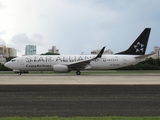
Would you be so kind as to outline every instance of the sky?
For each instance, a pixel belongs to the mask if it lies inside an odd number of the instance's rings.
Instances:
[[[25,51],[25,45],[32,44],[37,46],[37,54],[46,53],[52,46],[56,46],[59,50],[60,54],[65,54],[63,55],[71,54],[71,55],[84,53],[89,55],[92,50],[100,49],[106,45],[106,49],[111,49],[114,53],[123,51],[127,49],[134,41],[145,28],[151,28],[151,31],[146,53],[153,51],[155,46],[160,46],[159,37],[160,39],[160,0],[0,0],[0,45],[4,45],[17,49],[17,55],[19,56],[24,55]]]

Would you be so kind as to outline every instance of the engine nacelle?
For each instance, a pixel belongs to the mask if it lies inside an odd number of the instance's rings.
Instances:
[[[55,65],[54,64],[53,69],[54,72],[67,73],[69,72],[68,66],[64,65]]]

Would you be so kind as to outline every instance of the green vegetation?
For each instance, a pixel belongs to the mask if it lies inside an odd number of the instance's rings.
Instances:
[[[6,60],[6,62],[10,61],[12,59],[16,57],[7,57]]]
[[[11,69],[7,68],[2,64],[0,62],[0,71],[13,71]],[[16,57],[7,57],[6,60],[6,62],[10,61],[12,59]]]
[[[159,120],[160,118],[160,117],[115,117],[110,116],[106,117],[75,117],[71,118],[57,117],[28,117],[30,118],[24,117],[10,117],[0,118],[0,120]]]
[[[2,64],[0,62],[0,71],[13,71],[11,69],[7,68]]]
[[[139,63],[135,65],[133,65],[126,67],[118,69],[119,70],[160,70],[160,59],[156,59],[150,58],[145,61]]]
[[[40,55],[61,55],[57,53],[46,52],[48,53],[44,53]]]

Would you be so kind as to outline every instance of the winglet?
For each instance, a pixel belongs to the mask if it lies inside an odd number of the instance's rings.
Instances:
[[[103,47],[96,57],[93,59],[101,58],[103,54],[105,47]]]

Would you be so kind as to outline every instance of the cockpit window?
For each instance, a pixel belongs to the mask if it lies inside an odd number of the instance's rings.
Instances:
[[[12,60],[11,61],[11,62],[15,62],[17,60],[14,59]]]

